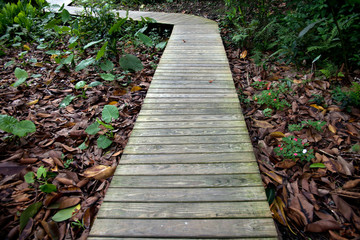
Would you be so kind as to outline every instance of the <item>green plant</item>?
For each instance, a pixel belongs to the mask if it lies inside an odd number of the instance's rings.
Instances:
[[[263,115],[266,117],[271,117],[271,115],[273,111],[272,109],[268,108],[267,108],[263,110]]]
[[[114,131],[114,127],[110,124],[113,119],[115,119],[115,120],[119,118],[119,112],[116,106],[112,105],[105,105],[103,110],[102,113],[102,119],[101,121],[98,117],[95,122],[87,127],[85,131],[90,135],[95,135],[102,129],[98,128],[101,126],[105,128],[105,132],[101,135],[99,136],[97,140],[97,144],[99,148],[105,149],[111,145],[112,144],[112,140],[111,140],[114,136],[113,129]]]
[[[351,149],[354,153],[355,152],[359,153],[360,151],[360,144],[356,144],[352,146]]]
[[[27,183],[31,184],[35,184],[35,183],[39,184],[40,182],[39,188],[42,192],[47,193],[49,193],[57,191],[57,189],[55,185],[53,184],[47,183],[48,180],[56,175],[57,174],[47,171],[48,170],[44,167],[42,166],[38,168],[36,176],[35,176],[34,172],[29,172],[24,175],[24,178]]]
[[[250,85],[256,89],[263,89],[267,84],[267,82],[263,81],[260,79],[259,79],[255,81]]]
[[[11,116],[7,115],[0,115],[0,129],[4,131],[12,134],[19,137],[24,137],[28,135],[30,133],[32,133],[36,131],[36,127],[34,123],[33,122],[29,120],[25,120],[19,121],[15,118]]]
[[[65,169],[69,168],[72,163],[73,163],[74,159],[67,159],[64,163],[64,167]]]
[[[323,131],[322,128],[327,123],[324,121],[316,121],[308,120],[306,121],[302,121],[301,124],[289,124],[288,128],[290,132],[295,131],[299,131],[306,127],[308,128],[311,127],[317,131]]]
[[[311,159],[315,157],[313,154],[313,149],[307,150],[306,147],[310,144],[306,143],[302,143],[302,140],[293,136],[288,136],[290,137],[286,137],[282,138],[282,142],[275,148],[274,149],[275,154],[280,157],[284,160],[295,160],[300,159],[298,160],[303,161],[305,160],[309,162]]]
[[[333,90],[332,93],[332,97],[337,103],[341,104],[341,107],[346,109],[346,110],[350,112],[352,106],[355,107],[359,107],[360,105],[360,84],[355,82],[349,87],[346,87],[342,88],[338,87]]]
[[[262,93],[257,95],[253,98],[256,100],[258,104],[263,105],[263,104],[270,108],[274,108],[278,110],[280,110],[284,108],[286,106],[290,107],[291,106],[286,100],[282,99],[280,99],[280,90],[274,90],[268,89],[270,90],[265,90],[261,92]]]
[[[85,227],[83,223],[78,219],[77,221],[73,222],[71,222],[71,226],[73,227],[77,227],[81,228],[85,230]]]

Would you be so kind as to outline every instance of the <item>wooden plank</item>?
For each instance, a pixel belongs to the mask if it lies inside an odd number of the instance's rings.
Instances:
[[[174,104],[168,103],[160,103],[158,104],[148,103],[143,105],[141,109],[143,110],[156,109],[186,109],[191,108],[195,109],[218,108],[235,108],[240,109],[240,105],[237,103],[191,103],[193,104],[181,103]],[[232,122],[227,122],[230,123]]]
[[[140,164],[122,165],[117,168],[114,175],[146,175],[150,176],[155,175],[182,175],[221,174],[236,174],[257,173],[259,172],[257,163],[253,161],[249,162],[244,162],[222,163],[214,163],[206,164],[208,163],[198,164]]]
[[[213,219],[220,218],[262,218],[271,217],[268,205],[263,202],[253,201],[249,202],[227,202],[205,203],[135,203],[103,202],[101,209],[98,214],[97,218],[107,218],[111,219],[120,218],[143,219],[181,219],[185,218],[198,219],[209,218]]]
[[[91,237],[86,238],[89,240],[129,240],[153,240],[158,238],[142,238],[144,237],[138,238],[126,238],[120,237],[122,238],[112,237],[97,237],[95,238]],[[217,238],[177,238],[161,238],[161,240],[210,240],[219,239]],[[277,237],[271,238],[266,237],[256,238],[250,237],[252,238],[228,238],[226,239],[239,240],[278,240],[278,238]]]
[[[227,93],[223,93],[203,94],[192,93],[184,94],[172,94],[160,93],[156,93],[148,92],[146,97],[149,98],[191,98],[195,97],[206,98],[237,98],[237,96],[235,92]]]
[[[233,88],[218,88],[214,87],[210,88],[204,88],[198,87],[188,86],[188,88],[160,88],[151,86],[148,91],[148,93],[163,93],[170,94],[168,93],[181,94],[193,93],[198,94],[223,94],[235,92],[235,89]]]
[[[241,112],[239,108],[215,108],[195,109],[190,108],[180,109],[173,109],[169,108],[171,109],[153,109],[149,110],[143,109],[141,110],[141,114],[144,115],[154,116],[161,115],[197,115],[218,115],[222,114],[226,115],[231,114],[241,114]]]
[[[166,175],[148,176],[114,176],[111,182],[111,187],[152,188],[201,188],[208,187],[206,188],[221,187],[233,187],[256,186],[262,186],[261,178],[258,173],[254,174],[249,174],[227,175],[192,175],[170,176]]]
[[[247,131],[246,127],[228,128],[189,128],[191,127],[186,128],[170,129],[172,128],[157,129],[154,125],[154,129],[146,129],[140,128],[142,127],[137,128],[137,125],[140,125],[140,123],[136,121],[135,127],[132,133],[131,137],[138,136],[205,136],[218,135],[239,134],[243,134],[247,133]],[[184,127],[186,126],[184,122]],[[193,126],[195,125],[190,125]]]
[[[252,187],[230,188],[157,188],[153,189],[139,188],[114,188],[110,186],[105,197],[105,201],[118,202],[173,202],[177,203],[190,202],[218,202],[225,201],[229,202],[234,201],[266,201],[266,196],[263,187]]]
[[[128,143],[129,145],[144,144],[192,144],[215,143],[251,143],[249,136],[246,134],[242,135],[231,135],[209,136],[173,136],[165,137],[167,136],[161,137],[133,137],[129,139]]]
[[[122,219],[112,219],[111,221],[104,219],[98,219],[94,225],[92,231],[92,236],[97,237],[97,236],[126,237],[148,237],[159,238],[174,237],[179,238],[183,237],[200,238],[222,238],[255,237],[276,237],[277,235],[274,226],[273,220],[269,218],[260,218],[256,219],[222,219],[200,220],[185,219],[181,220],[144,220]]]
[[[245,121],[208,121],[186,122],[149,122],[145,121],[145,122],[137,120],[135,125],[135,129],[183,129],[183,128],[187,129],[192,128],[196,129],[201,128],[207,128],[212,130],[210,131],[216,130],[213,128],[220,128],[223,130],[227,130],[227,128],[238,129],[240,128],[241,130],[240,134],[248,134]],[[236,130],[233,130],[236,132],[232,132],[231,131],[227,133],[229,134],[237,134],[240,132]],[[153,107],[151,106],[147,106],[146,109]],[[219,133],[218,135],[224,135],[220,133]]]
[[[155,154],[151,155],[145,154],[129,155],[125,152],[120,160],[120,164],[158,164],[175,163],[179,164],[184,163],[211,163],[234,162],[245,162],[256,161],[255,157],[253,152],[229,153],[212,153],[190,154],[191,153],[183,154]]]
[[[188,104],[197,103],[239,103],[239,102],[238,98],[227,98],[219,99],[203,98],[199,97],[183,98],[162,98],[150,97],[146,97],[144,103],[165,103],[163,102],[170,103],[190,103]]]
[[[243,120],[243,115],[236,114],[232,115],[156,115],[158,116],[146,115],[140,114],[137,119],[137,120],[141,121],[164,122],[169,122],[174,121],[172,122],[183,121],[189,122],[208,121],[238,121]]]
[[[144,153],[151,154],[172,153],[170,154],[178,153],[176,154],[191,153],[217,153],[240,152],[246,152],[253,151],[252,144],[250,143],[218,143],[216,144],[190,144],[168,145],[160,145],[162,144],[156,145],[127,145],[124,151],[128,154],[142,154]]]

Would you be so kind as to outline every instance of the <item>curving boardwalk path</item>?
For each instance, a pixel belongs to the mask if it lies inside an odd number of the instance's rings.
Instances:
[[[222,41],[216,23],[210,20],[198,17],[180,14],[144,12],[130,12],[128,16],[136,20],[145,17],[151,17],[159,22],[174,25],[170,39],[159,64],[133,131],[109,189],[90,233],[89,239],[109,240],[120,239],[170,239],[174,238],[181,239],[277,239],[277,233],[270,212],[247,130],[240,107]],[[72,14],[80,8],[66,7]],[[69,0],[55,2],[68,4]],[[125,12],[119,10],[120,16],[125,16]]]

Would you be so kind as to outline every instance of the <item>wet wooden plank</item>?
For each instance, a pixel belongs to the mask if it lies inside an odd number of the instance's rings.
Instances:
[[[144,104],[149,103],[165,103],[163,102],[170,103],[190,103],[188,104],[197,103],[239,103],[239,101],[237,97],[229,98],[218,99],[212,98],[204,98],[193,96],[195,97],[181,98],[160,98],[154,97],[156,96],[150,97],[149,96],[145,98],[144,103]],[[241,119],[243,118],[241,115]]]
[[[126,238],[120,237],[122,238],[112,237],[97,237],[95,238],[89,237],[88,240],[128,240],[153,240],[157,238]],[[177,238],[161,238],[161,240],[210,240],[219,239],[217,238]],[[239,240],[278,240],[278,238],[277,237],[271,238],[266,237],[256,238],[250,237],[252,238],[228,238],[226,239]]]
[[[226,202],[249,201],[266,201],[266,198],[263,187],[250,187],[228,188],[154,188],[156,189],[148,188],[116,188],[110,187],[105,197],[105,201],[116,202],[167,202],[181,203],[186,202],[220,202],[224,201]],[[267,201],[263,203],[267,205]]]
[[[169,103],[163,103],[155,104],[147,103],[142,106],[142,110],[159,109],[189,109],[187,108],[196,109],[203,109],[210,108],[214,109],[219,108],[226,108],[230,109],[231,108],[235,108],[240,109],[240,108],[239,104],[235,103],[195,103],[191,104],[181,103],[177,103],[173,104]]]
[[[111,187],[117,187],[122,188],[126,187],[137,188],[202,188],[206,187],[210,188],[221,187],[233,187],[256,186],[262,186],[261,179],[257,173],[255,174],[247,174],[225,175],[187,175],[175,176],[171,175],[143,176],[114,176],[111,183]]]
[[[232,202],[200,203],[132,203],[110,202],[104,202],[102,205],[102,211],[98,213],[98,218],[108,218],[113,219],[113,218],[150,219],[180,219],[187,218],[196,219],[209,218],[213,219],[222,218],[262,218],[271,217],[268,206],[267,206],[262,202],[252,201],[250,202]]]
[[[198,220],[187,219],[179,220],[147,220],[119,219],[113,219],[112,221],[108,221],[105,219],[98,219],[92,230],[92,236],[98,236],[127,237],[150,237],[159,238],[174,237],[179,238],[183,237],[198,238],[223,238],[256,237],[275,237],[277,234],[273,225],[273,220],[269,218],[258,218],[256,219],[220,219]]]
[[[212,163],[235,162],[247,162],[256,161],[255,157],[253,152],[243,152],[239,153],[207,153],[193,154],[189,153],[183,154],[153,154],[151,155],[145,154],[129,155],[124,153],[121,159],[119,164],[158,164],[175,163],[179,164],[184,163]]]
[[[257,173],[259,172],[257,162],[234,162],[232,163],[223,163],[183,164],[150,164],[124,165],[124,164],[117,168],[114,175],[148,175],[146,176],[155,175],[187,175],[216,174],[238,174]]]

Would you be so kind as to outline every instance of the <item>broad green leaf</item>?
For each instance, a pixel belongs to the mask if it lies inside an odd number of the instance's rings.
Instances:
[[[307,26],[299,33],[298,38],[301,38],[302,37],[310,30],[318,23],[324,20],[325,19],[320,19],[322,20],[319,20],[310,24]]]
[[[102,85],[102,83],[98,81],[93,81],[95,82],[91,82],[89,85],[89,87],[93,87],[97,86]]]
[[[168,42],[163,41],[165,42],[161,42],[156,45],[155,48],[160,49],[164,49],[166,47],[167,43]]]
[[[114,68],[114,64],[109,60],[104,61],[106,62],[101,63],[100,68],[104,71],[110,71]]]
[[[94,135],[100,131],[100,127],[99,129],[100,124],[98,122],[94,122],[94,123],[88,126],[85,131],[87,133],[90,135]]]
[[[86,84],[86,82],[84,81],[80,81],[76,83],[75,88],[75,89],[79,89],[83,88]]]
[[[276,194],[276,190],[274,188],[270,187],[268,187],[267,189],[266,187],[265,193],[266,191],[267,200],[270,206],[272,204],[275,198]]]
[[[23,83],[24,82],[25,82],[28,77],[28,73],[24,70],[19,68],[16,68],[15,71],[15,76],[18,80],[13,84],[10,86],[17,87]]]
[[[80,150],[84,150],[88,148],[88,146],[86,144],[87,138],[83,143],[78,146],[78,147]]]
[[[84,46],[84,49],[86,49],[94,45],[103,41],[103,39],[97,41],[93,41],[89,43]]]
[[[73,37],[72,36],[69,40],[69,43],[68,48],[71,49],[75,47],[78,43],[77,41],[79,37],[77,36]]]
[[[52,217],[52,220],[56,222],[61,222],[70,219],[72,217],[76,210],[80,209],[80,204],[76,205],[76,206],[60,210]]]
[[[106,149],[108,147],[112,144],[112,141],[110,139],[103,135],[101,135],[97,140],[97,146],[102,149]]]
[[[57,191],[57,187],[53,184],[51,184],[47,183],[47,184],[40,185],[39,187],[42,192],[47,193],[55,192]]]
[[[59,55],[62,53],[58,50],[48,50],[50,51],[46,51],[45,53],[51,55]]]
[[[15,118],[11,116],[5,115],[0,115],[0,129],[6,132],[11,133],[13,132],[14,127],[18,122],[19,121]]]
[[[37,179],[45,178],[43,179],[45,179],[47,175],[47,170],[42,166],[40,166],[37,171]]]
[[[35,216],[42,206],[42,202],[36,202],[27,207],[21,214],[20,219],[20,231],[22,231],[28,222],[29,219]]]
[[[123,70],[128,70],[139,71],[143,69],[142,61],[135,56],[130,54],[126,54],[125,56],[120,59],[119,63]]]
[[[33,74],[32,73],[31,78],[39,78],[43,75],[41,74]]]
[[[115,75],[111,74],[112,73],[102,73],[100,74],[99,74],[102,79],[107,81],[111,81],[115,80]]]
[[[96,60],[98,60],[102,57],[103,57],[106,51],[107,45],[108,45],[108,41],[107,40],[98,52],[96,58]]]
[[[14,64],[14,61],[12,60],[7,62],[6,62],[4,66],[5,70],[6,69],[10,66]]]
[[[36,127],[34,123],[32,121],[28,120],[24,120],[22,121],[21,121],[16,124],[15,125],[13,129],[13,134],[20,137],[23,137],[30,133],[32,133],[36,131]]]
[[[122,25],[126,22],[127,18],[126,16],[126,18],[122,18],[117,21],[109,30],[109,33],[110,35],[114,32],[118,31]]]
[[[102,119],[107,123],[109,123],[113,120],[111,119],[115,119],[119,118],[119,111],[116,106],[112,105],[106,105],[103,110],[102,113]]]
[[[321,54],[317,56],[312,62],[313,65],[317,60],[319,60],[321,56]]]
[[[42,43],[38,45],[37,48],[38,49],[43,50],[41,49],[45,49],[49,46],[46,44]]]
[[[137,36],[144,44],[145,45],[149,47],[153,46],[153,42],[151,38],[146,35],[142,33],[138,33]]]
[[[326,166],[322,163],[314,163],[310,165],[310,168],[326,168]]]
[[[66,9],[63,9],[60,15],[61,15],[61,20],[62,18],[63,23],[65,23],[70,20],[71,17],[69,13]]]
[[[34,173],[30,171],[31,172],[26,173],[24,176],[24,178],[25,182],[30,184],[35,182],[35,175]]]
[[[77,97],[70,95],[69,95],[65,97],[62,101],[59,106],[61,108],[68,106],[71,102],[71,101]]]
[[[92,57],[88,59],[82,61],[76,66],[75,71],[79,71],[86,68],[95,62],[95,59]]]
[[[71,54],[61,62],[64,64],[70,64],[73,60],[74,58],[74,54]]]

